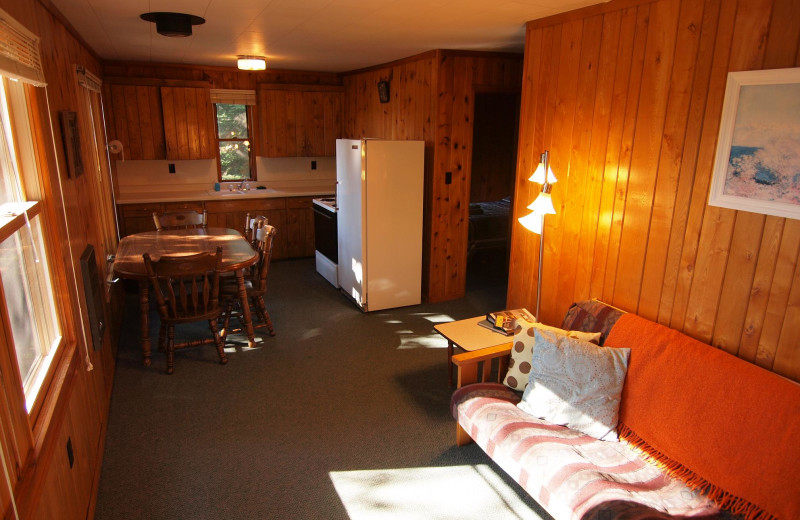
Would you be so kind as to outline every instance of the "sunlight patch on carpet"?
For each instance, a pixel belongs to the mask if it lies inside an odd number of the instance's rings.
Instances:
[[[400,344],[397,349],[413,349],[418,348],[441,349],[447,348],[447,341],[441,336],[437,334],[426,336],[416,335],[412,335],[402,336],[400,339]]]
[[[433,323],[445,323],[455,321],[451,316],[444,314],[417,314],[423,316],[427,320]]]
[[[260,337],[256,333],[255,340],[255,344],[251,347],[248,346],[248,339],[244,333],[237,331],[231,331],[225,339],[225,344],[224,351],[227,353],[244,352],[260,350],[264,347],[264,339]]]
[[[520,519],[541,520],[540,516],[528,506],[486,465],[434,467],[330,472],[330,477],[346,509],[351,520],[444,520],[448,519],[471,520],[499,520]]]

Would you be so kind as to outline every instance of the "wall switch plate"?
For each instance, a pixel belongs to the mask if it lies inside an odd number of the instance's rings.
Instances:
[[[311,163],[311,170],[316,170],[317,168],[317,162],[316,160],[312,160]]]
[[[449,171],[445,173],[445,184],[450,185],[452,182],[452,172]]]
[[[176,172],[176,168],[174,163],[169,163],[168,166],[168,170],[170,174],[175,174]]]

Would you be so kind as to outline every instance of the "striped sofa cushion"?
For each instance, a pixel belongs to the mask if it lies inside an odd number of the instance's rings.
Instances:
[[[623,442],[600,441],[584,434],[534,418],[515,406],[520,396],[503,385],[494,383],[480,383],[461,388],[452,395],[451,411],[461,426],[484,451],[556,519],[617,518],[619,512],[630,518],[660,518],[663,514],[693,516],[715,514],[719,509],[700,493],[693,491],[677,480],[666,475],[653,464],[644,461],[635,449]]]

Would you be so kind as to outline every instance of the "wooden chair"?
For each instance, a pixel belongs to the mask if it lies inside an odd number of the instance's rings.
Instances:
[[[245,219],[244,231],[243,236],[251,242],[251,246],[255,249],[257,248],[257,234],[256,230],[261,228],[268,223],[268,218],[262,215],[256,217],[251,219],[249,213],[247,213]]]
[[[253,230],[256,237],[256,250],[260,256],[250,275],[245,277],[245,286],[248,303],[252,305],[261,323],[253,326],[266,326],[270,336],[275,336],[275,331],[265,304],[264,297],[267,291],[267,276],[271,259],[274,239],[277,230],[271,225],[263,225],[263,227]],[[239,288],[236,280],[225,279],[222,286],[221,295],[227,301],[226,306],[222,331],[223,338],[229,333],[230,317],[234,315],[235,307],[241,305],[241,299],[239,293]],[[241,319],[240,311],[236,317]]]
[[[161,321],[159,336],[159,346],[165,349],[167,354],[167,374],[174,373],[174,349],[199,345],[209,342],[202,340],[192,340],[176,345],[174,335],[175,325],[207,320],[209,325],[221,364],[228,362],[224,353],[223,340],[218,330],[218,322],[222,309],[219,298],[220,283],[219,274],[222,258],[222,248],[218,247],[215,254],[201,253],[190,255],[164,255],[157,261],[152,261],[148,253],[143,254],[145,266],[153,288]]]
[[[157,231],[176,229],[207,228],[207,210],[203,210],[203,212],[199,213],[195,211],[187,211],[167,212],[160,215],[154,212],[153,217]]]

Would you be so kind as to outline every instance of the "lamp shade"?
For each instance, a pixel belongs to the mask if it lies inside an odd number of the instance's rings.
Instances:
[[[266,61],[264,57],[256,56],[238,56],[237,65],[239,70],[266,70]]]
[[[521,225],[530,231],[541,235],[543,226],[544,215],[534,212],[532,212],[527,215],[518,219]]]
[[[538,166],[534,172],[528,180],[539,184],[543,184],[547,183],[552,184],[558,182],[552,170],[548,164],[547,171],[547,176],[545,180],[545,169],[543,163],[540,162]]]
[[[538,196],[527,208],[534,212],[542,215],[547,214],[556,214],[556,212],[552,202],[552,199],[550,193],[541,192]]]

